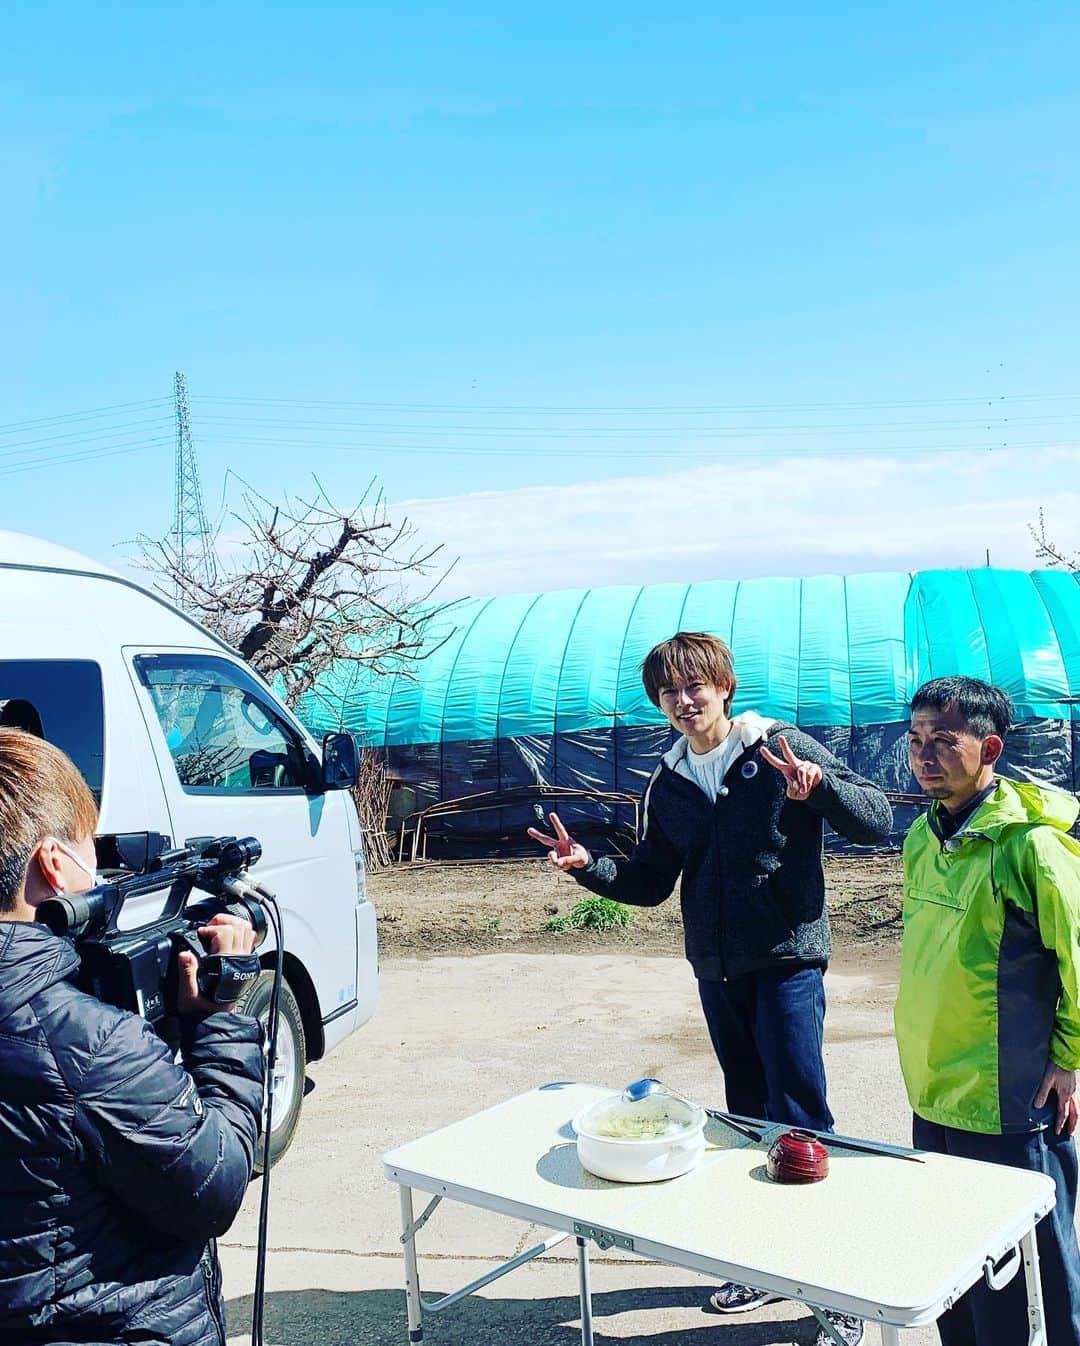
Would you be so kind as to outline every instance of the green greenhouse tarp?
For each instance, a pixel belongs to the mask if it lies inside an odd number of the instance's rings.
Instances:
[[[678,630],[706,630],[725,638],[735,651],[739,706],[811,726],[866,726],[900,722],[914,688],[928,677],[962,672],[1000,683],[1013,694],[1019,718],[1071,718],[1071,699],[1080,689],[1080,584],[1064,571],[1022,572],[987,568],[783,579],[777,578],[571,590],[462,601],[432,621],[428,635],[433,654],[400,672],[376,676],[355,665],[339,666],[301,710],[316,732],[345,727],[369,745],[430,744],[565,734],[657,724],[661,719],[641,689],[640,664],[649,647]]]

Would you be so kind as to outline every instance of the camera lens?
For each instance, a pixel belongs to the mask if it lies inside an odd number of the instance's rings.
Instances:
[[[231,840],[222,847],[219,859],[222,869],[231,872],[237,872],[242,869],[250,867],[258,862],[262,854],[261,843],[254,837],[248,837]]]

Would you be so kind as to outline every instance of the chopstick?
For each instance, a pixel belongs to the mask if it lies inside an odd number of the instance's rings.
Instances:
[[[817,1132],[818,1139],[828,1148],[846,1149],[856,1152],[886,1156],[912,1162],[925,1163],[924,1159],[917,1154],[895,1147],[882,1146],[867,1142],[850,1141],[838,1138],[831,1133]],[[728,1114],[719,1110],[705,1108],[706,1115],[722,1122],[731,1129],[758,1144],[762,1141],[765,1133],[752,1128]]]
[[[837,1139],[828,1133],[819,1134],[819,1138],[827,1148],[841,1148],[863,1153],[885,1156],[912,1162],[925,1163],[924,1159],[919,1155],[896,1147],[881,1146],[870,1143],[863,1143]]]
[[[756,1143],[761,1141],[764,1133],[759,1132],[721,1111],[705,1108],[706,1115],[714,1119],[722,1121],[726,1126]]]

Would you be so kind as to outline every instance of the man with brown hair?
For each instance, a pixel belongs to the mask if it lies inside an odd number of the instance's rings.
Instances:
[[[832,1129],[822,1054],[825,1002],[823,975],[831,950],[822,862],[823,822],[853,842],[870,845],[891,833],[891,808],[879,789],[847,768],[817,742],[793,726],[747,711],[730,716],[737,681],[730,649],[714,635],[681,632],[649,651],[641,670],[646,693],[681,736],[657,766],[645,791],[643,837],[629,858],[592,857],[551,814],[554,837],[529,829],[534,838],[550,846],[550,862],[593,892],[633,905],[655,906],[667,899],[680,876],[686,954],[694,970],[709,1032],[724,1075],[727,1105],[735,1113],[823,1131]],[[713,1308],[728,1313],[754,1309],[778,1297],[729,1282],[712,1295]],[[830,1315],[834,1327],[847,1343],[862,1340],[859,1320]],[[818,1342],[831,1346],[823,1330]]]
[[[201,999],[194,954],[181,954],[178,996],[183,1068],[142,1018],[94,1000],[74,986],[80,958],[74,946],[35,921],[37,907],[55,894],[83,892],[95,882],[96,802],[72,762],[54,746],[21,730],[0,727],[0,1346],[57,1346],[72,1342],[172,1346],[225,1342],[220,1272],[213,1240],[230,1226],[247,1189],[261,1117],[263,1066],[258,1022]],[[255,934],[245,922],[221,913],[199,932],[210,953],[250,954]]]

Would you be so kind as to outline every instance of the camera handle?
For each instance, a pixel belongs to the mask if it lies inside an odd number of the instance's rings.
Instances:
[[[171,939],[177,952],[188,951],[194,954],[198,960],[197,983],[199,994],[212,1004],[224,1007],[233,1004],[261,972],[261,964],[256,954],[234,955],[208,954],[194,929],[185,929],[172,932]]]

